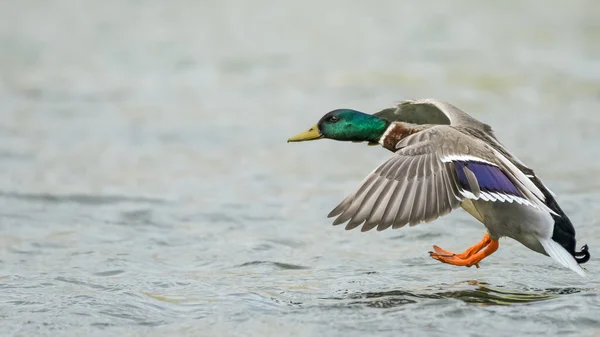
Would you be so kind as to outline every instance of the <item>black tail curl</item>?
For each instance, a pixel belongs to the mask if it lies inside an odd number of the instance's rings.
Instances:
[[[573,255],[578,263],[581,264],[588,262],[591,256],[588,249],[588,245],[586,243],[581,249],[579,252],[575,251]]]

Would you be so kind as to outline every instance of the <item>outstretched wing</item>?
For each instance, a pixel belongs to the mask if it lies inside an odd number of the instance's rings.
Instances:
[[[347,222],[346,229],[353,229],[363,224],[362,231],[367,231],[376,227],[381,230],[432,221],[458,208],[464,198],[494,202],[514,202],[550,211],[543,201],[543,194],[528,178],[500,153],[479,140],[471,138],[449,126],[435,126],[403,139],[397,145],[398,149],[393,156],[382,164],[366,177],[359,187],[330,212],[329,217],[337,217],[332,224],[337,225]]]

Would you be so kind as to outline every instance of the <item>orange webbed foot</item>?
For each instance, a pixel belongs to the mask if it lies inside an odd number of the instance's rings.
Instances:
[[[488,233],[486,233],[480,242],[470,247],[464,253],[457,254],[447,251],[437,246],[433,246],[434,251],[429,253],[432,258],[444,263],[460,266],[465,266],[470,267],[474,265],[479,268],[478,263],[486,257],[494,253],[498,248],[498,241],[490,238]]]

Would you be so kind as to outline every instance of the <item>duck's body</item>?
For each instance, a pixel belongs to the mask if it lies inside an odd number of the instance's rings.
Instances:
[[[333,111],[325,115],[317,125],[310,130],[290,139],[291,142],[325,138],[350,141],[367,141],[372,145],[379,144],[395,154],[371,173],[360,186],[332,211],[329,216],[337,216],[334,225],[348,222],[346,230],[362,226],[362,230],[395,228],[432,221],[461,206],[486,226],[487,232],[482,241],[460,254],[453,254],[435,246],[431,256],[442,262],[470,267],[497,250],[499,237],[510,237],[539,253],[547,255],[583,276],[583,271],[579,265],[590,258],[586,247],[580,252],[575,251],[575,231],[570,221],[558,205],[553,195],[533,172],[514,156],[497,140],[489,126],[476,120],[451,104],[429,99],[402,102],[398,106],[370,115],[347,109]]]

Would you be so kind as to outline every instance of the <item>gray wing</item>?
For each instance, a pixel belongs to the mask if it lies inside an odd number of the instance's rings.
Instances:
[[[345,229],[352,229],[364,224],[361,230],[366,231],[376,227],[380,230],[403,227],[407,224],[414,225],[423,222],[429,222],[449,213],[459,206],[464,196],[460,194],[455,165],[451,162],[444,162],[440,159],[444,152],[439,150],[438,142],[440,138],[437,130],[429,129],[409,137],[400,143],[401,148],[389,159],[367,176],[356,191],[351,194],[330,213],[328,217],[338,216],[332,224],[337,225],[349,221]]]
[[[515,202],[553,213],[545,204],[545,198],[541,190],[531,182],[529,178],[501,153],[481,140],[473,138],[450,126],[438,125],[417,133],[402,140],[396,145],[398,149],[393,156],[368,175],[358,188],[329,213],[328,217],[338,216],[332,224],[337,225],[347,222],[346,229],[353,229],[363,224],[362,231],[367,231],[377,227],[377,230],[402,227],[408,224],[412,226],[424,222],[429,222],[449,213],[460,205],[464,198],[494,202]],[[478,164],[485,163],[487,172],[471,171],[464,163]],[[501,179],[490,180],[490,171]],[[490,183],[494,184],[494,189],[489,189]],[[462,173],[459,178],[457,166]]]

